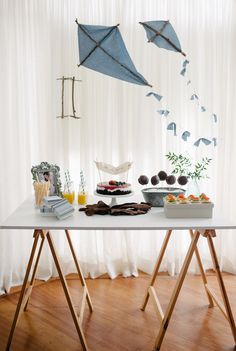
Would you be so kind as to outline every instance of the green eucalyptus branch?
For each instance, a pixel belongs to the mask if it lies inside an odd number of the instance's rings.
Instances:
[[[167,159],[171,164],[173,167],[171,174],[185,175],[190,179],[197,179],[199,180],[203,178],[210,178],[205,174],[209,165],[212,160],[212,159],[206,157],[201,159],[201,161],[193,165],[192,164],[191,160],[187,157],[186,157],[181,154],[178,155],[173,152],[169,152],[169,153],[165,155]]]

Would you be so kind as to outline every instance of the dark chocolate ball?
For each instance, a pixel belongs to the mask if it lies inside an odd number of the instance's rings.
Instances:
[[[180,185],[182,185],[182,186],[187,184],[188,180],[186,176],[179,176],[177,180]]]
[[[159,177],[156,175],[155,175],[151,177],[151,182],[153,186],[157,185],[160,181]]]
[[[138,178],[138,182],[142,185],[144,185],[148,184],[149,180],[147,176],[143,175],[142,175]]]
[[[166,180],[167,176],[167,173],[164,171],[160,171],[158,174],[159,179],[162,181]]]
[[[174,175],[169,175],[168,177],[167,175],[166,182],[168,185],[173,185],[176,181],[176,179]]]

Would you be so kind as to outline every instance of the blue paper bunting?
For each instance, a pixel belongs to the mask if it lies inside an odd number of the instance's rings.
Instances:
[[[176,124],[177,123],[173,122],[171,123],[167,126],[167,130],[173,130],[174,132],[174,136],[177,136],[176,131]]]
[[[217,145],[217,140],[214,136],[212,139],[212,141],[215,148]]]
[[[197,95],[198,94],[192,94],[190,98],[190,100],[198,100],[199,99]]]
[[[171,112],[168,110],[158,110],[157,112],[161,115],[167,117],[167,115]]]
[[[182,76],[185,76],[186,70],[186,68],[183,68],[180,73]]]
[[[206,110],[207,109],[203,106],[201,106],[201,112],[205,112]]]
[[[214,122],[217,123],[217,115],[214,113],[212,114]]]
[[[150,97],[148,96],[153,96],[159,101],[164,97],[154,92],[150,92],[145,96]]]
[[[184,133],[183,131],[182,138],[184,141],[187,141],[187,138],[190,137],[191,133],[189,131],[185,131]]]
[[[211,144],[211,142],[209,139],[203,138],[199,138],[194,144],[194,146],[199,147],[200,142],[205,143],[203,144],[207,145]]]
[[[187,60],[185,60],[182,65],[182,69],[180,73],[182,76],[185,76],[187,64],[189,64],[189,61]]]
[[[186,68],[187,64],[189,64],[189,61],[187,59],[183,62],[183,66],[182,64],[183,68]]]
[[[185,60],[183,63],[183,67],[186,68],[189,63],[189,60]]]
[[[188,80],[187,85],[191,84],[191,80]]]

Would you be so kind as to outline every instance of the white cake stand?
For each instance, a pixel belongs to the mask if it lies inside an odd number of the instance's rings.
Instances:
[[[119,198],[123,198],[131,196],[135,195],[134,194],[133,190],[131,193],[123,195],[108,195],[97,193],[97,191],[94,191],[94,195],[101,197],[110,198],[111,198],[111,201],[109,205],[111,207],[117,205],[118,205],[117,200],[115,199]]]

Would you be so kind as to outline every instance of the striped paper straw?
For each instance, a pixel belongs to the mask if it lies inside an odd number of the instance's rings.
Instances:
[[[70,194],[70,185],[68,175],[66,171],[65,173],[65,178],[67,186],[68,191]]]
[[[85,194],[85,183],[83,171],[81,169],[80,173],[80,177],[82,190],[83,194]]]

